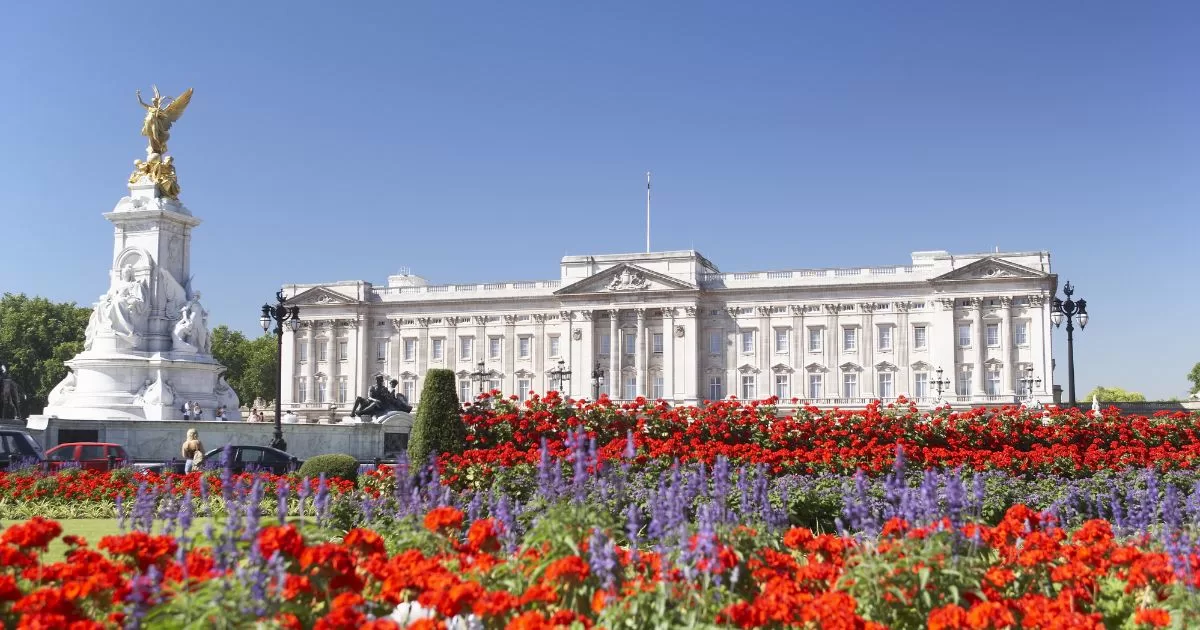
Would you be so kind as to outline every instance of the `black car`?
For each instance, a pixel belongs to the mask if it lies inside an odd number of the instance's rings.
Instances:
[[[211,450],[205,454],[203,468],[218,470],[229,465],[234,473],[263,471],[278,474],[284,474],[297,470],[303,462],[283,451],[265,446],[246,446],[232,445]]]
[[[16,429],[0,429],[0,470],[6,470],[30,464],[39,466],[44,465],[46,459],[44,450],[32,436],[24,430]]]

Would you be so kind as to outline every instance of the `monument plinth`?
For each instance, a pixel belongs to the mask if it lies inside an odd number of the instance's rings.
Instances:
[[[172,156],[165,155],[169,129],[190,101],[191,89],[175,100],[158,95],[157,88],[150,104],[142,103],[147,111],[142,133],[149,138],[146,161],[137,160],[128,184],[130,194],[120,199],[112,212],[102,215],[115,226],[113,260],[109,273],[109,288],[95,304],[87,327],[84,351],[66,363],[71,373],[51,391],[44,415],[77,420],[182,420],[181,406],[186,402],[198,403],[210,419],[217,407],[224,406],[228,420],[240,420],[238,397],[221,376],[225,368],[212,358],[207,312],[200,303],[201,293],[193,288],[190,266],[191,231],[201,223],[178,198],[179,188]]]

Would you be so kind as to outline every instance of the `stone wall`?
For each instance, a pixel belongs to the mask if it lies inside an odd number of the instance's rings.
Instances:
[[[116,443],[124,446],[136,461],[166,461],[181,457],[180,450],[188,429],[195,427],[206,450],[229,444],[242,445],[268,445],[274,434],[274,423],[221,422],[217,421],[184,421],[76,420],[35,416],[29,419],[27,429],[47,449],[67,441],[88,441],[93,435],[95,441]],[[406,443],[412,424],[411,414],[398,414],[385,424],[363,423],[321,424],[283,424],[283,430],[289,453],[302,460],[319,454],[344,453],[365,461],[380,457],[389,458],[396,453],[387,451],[385,444],[394,451],[400,450]]]

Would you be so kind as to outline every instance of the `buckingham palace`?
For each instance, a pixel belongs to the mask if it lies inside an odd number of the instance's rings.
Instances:
[[[943,251],[914,252],[908,265],[724,273],[696,250],[643,253],[570,256],[562,258],[557,279],[437,285],[407,271],[389,277],[385,287],[362,281],[286,285],[282,290],[289,303],[300,307],[301,326],[283,339],[283,405],[309,421],[344,415],[379,375],[398,380],[400,391],[418,406],[424,373],[434,367],[456,372],[461,400],[471,400],[482,388],[525,399],[532,392],[560,391],[573,398],[656,399],[687,405],[734,396],[747,401],[777,396],[783,404],[854,407],[904,396],[927,404],[935,401],[964,406],[1034,400],[1050,403],[1053,390],[1050,303],[1057,287],[1048,251],[956,255]]]

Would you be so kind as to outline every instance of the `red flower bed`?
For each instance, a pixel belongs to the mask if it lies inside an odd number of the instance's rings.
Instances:
[[[563,457],[569,452],[568,433],[580,429],[597,442],[603,460],[616,462],[626,450],[627,431],[636,442],[635,462],[712,461],[722,455],[734,462],[768,465],[774,473],[852,472],[857,469],[878,473],[890,468],[898,444],[913,465],[1067,475],[1086,474],[1098,470],[1148,466],[1164,470],[1193,468],[1200,459],[1199,414],[1175,413],[1148,417],[1120,415],[1114,407],[1101,414],[1057,410],[1038,412],[1012,406],[926,413],[905,402],[883,406],[877,403],[864,410],[822,410],[811,406],[785,416],[778,416],[774,398],[763,403],[717,402],[701,407],[672,407],[643,401],[618,407],[603,397],[598,403],[564,402],[552,392],[548,398],[534,398],[521,406],[499,399],[489,407],[473,406],[466,411],[468,450],[440,458],[453,482],[470,468],[478,479],[496,467],[538,463],[540,444],[545,440],[551,456]]]
[[[112,502],[119,496],[126,499],[134,496],[141,485],[160,494],[167,492],[181,497],[190,491],[194,497],[202,496],[201,483],[205,486],[203,492],[211,496],[223,494],[222,476],[197,472],[184,475],[171,473],[161,474],[150,472],[111,472],[82,469],[56,472],[51,474],[0,472],[0,497],[22,500],[47,498],[71,501],[85,501]],[[293,497],[303,482],[299,477],[275,475],[267,473],[245,473],[231,476],[229,490],[247,494],[256,478],[262,483],[267,494],[274,496],[279,483],[286,482]],[[344,493],[354,490],[355,482],[335,478],[326,480],[331,493]],[[312,479],[309,483],[315,493],[318,480]]]

